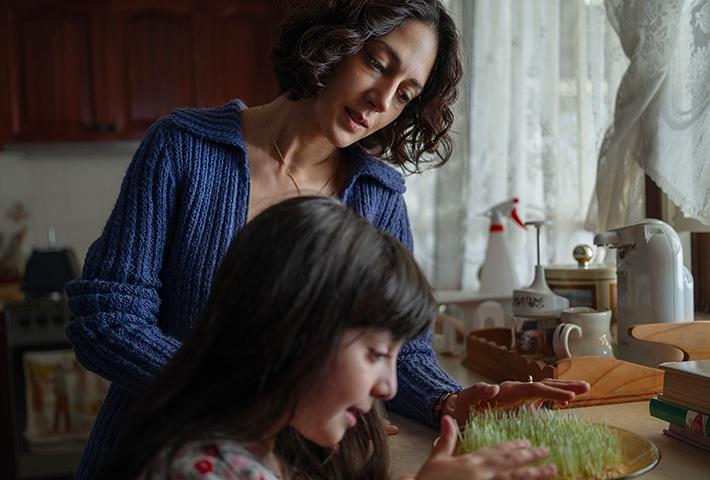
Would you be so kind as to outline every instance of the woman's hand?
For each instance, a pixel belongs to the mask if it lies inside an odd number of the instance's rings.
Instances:
[[[557,473],[557,467],[553,464],[522,468],[525,465],[545,458],[548,454],[547,449],[543,447],[531,447],[529,440],[517,440],[479,449],[474,452],[458,456],[453,456],[458,438],[456,425],[450,416],[442,416],[440,438],[424,465],[416,476],[408,475],[399,480],[438,480],[442,479],[453,480],[459,479],[474,480],[536,480],[549,478]]]
[[[525,405],[536,407],[547,401],[555,401],[563,405],[575,398],[576,395],[585,393],[590,390],[590,385],[583,381],[573,381],[547,378],[539,382],[527,382],[507,381],[497,385],[481,382],[461,391],[456,396],[452,395],[447,401],[451,405],[445,405],[444,411],[451,414],[462,425],[468,421],[471,407],[479,408],[497,407],[504,410],[508,410]]]

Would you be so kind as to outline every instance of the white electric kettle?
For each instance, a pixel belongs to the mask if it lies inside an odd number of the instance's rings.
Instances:
[[[598,234],[594,238],[595,245],[616,248],[617,300],[616,316],[618,324],[617,342],[619,359],[656,368],[661,363],[668,361],[682,361],[682,352],[671,346],[633,339],[628,334],[629,327],[636,324],[692,321],[694,317],[692,273],[683,266],[683,255],[680,240],[674,229],[664,222],[656,219],[646,219],[633,224]]]

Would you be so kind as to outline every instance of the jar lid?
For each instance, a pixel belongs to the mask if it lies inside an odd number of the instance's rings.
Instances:
[[[545,275],[547,280],[612,280],[616,278],[616,269],[612,266],[591,266],[587,268],[581,268],[571,265],[569,266],[555,266],[546,268]]]
[[[562,265],[547,267],[545,273],[546,279],[551,280],[612,280],[616,278],[616,267],[612,265],[590,265],[589,262],[593,256],[593,251],[591,247],[587,245],[581,244],[574,247],[573,252],[573,256],[577,263],[576,265]]]

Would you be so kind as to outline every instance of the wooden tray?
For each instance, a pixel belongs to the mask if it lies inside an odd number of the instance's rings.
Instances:
[[[571,380],[585,380],[592,386],[588,393],[577,396],[568,406],[573,407],[620,403],[647,400],[662,392],[663,374],[661,370],[616,359],[594,356],[570,357],[548,365],[527,355],[521,355],[510,349],[511,331],[506,328],[490,328],[472,331],[466,338],[466,352],[462,364],[485,375],[498,382],[509,380],[527,381],[530,375],[536,382],[548,377]],[[630,334],[635,338],[673,345],[684,351],[685,360],[710,358],[710,322],[697,321],[663,324],[651,324],[631,327]]]

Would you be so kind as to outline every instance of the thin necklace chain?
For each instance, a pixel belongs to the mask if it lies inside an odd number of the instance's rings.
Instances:
[[[297,182],[292,173],[286,164],[284,157],[279,148],[271,131],[270,126],[265,117],[264,110],[264,105],[262,105],[260,110],[262,118],[274,146],[278,154],[280,161],[285,173],[291,180],[294,185],[299,196],[303,196],[301,190]],[[331,183],[337,170],[339,161],[340,154],[339,149],[336,153],[336,162],[332,172],[326,184],[319,190],[318,195],[322,194],[328,187]]]

